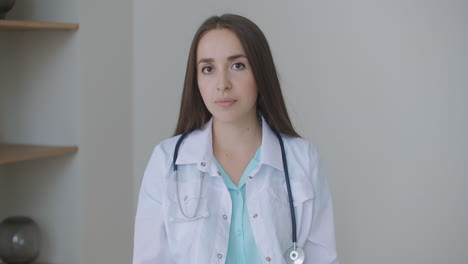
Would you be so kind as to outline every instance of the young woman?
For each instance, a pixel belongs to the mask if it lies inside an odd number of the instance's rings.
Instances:
[[[140,192],[135,227],[134,264],[204,263],[302,263],[325,264],[338,263],[336,252],[332,202],[326,177],[320,171],[318,153],[313,145],[298,135],[291,124],[283,99],[276,71],[267,41],[260,29],[251,21],[238,15],[228,14],[209,18],[200,26],[193,40],[188,60],[179,118],[174,137],[161,142],[154,150],[145,172]]]

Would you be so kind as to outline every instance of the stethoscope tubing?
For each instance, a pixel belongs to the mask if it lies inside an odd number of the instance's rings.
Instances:
[[[282,139],[281,135],[276,131],[274,131],[279,141],[281,149],[283,165],[285,175],[285,179],[287,187],[288,198],[290,209],[291,220],[292,226],[292,237],[293,245],[296,245],[297,239],[296,223],[295,212],[291,188],[287,162],[286,157],[283,140]]]
[[[189,133],[189,132],[182,134],[180,138],[178,140],[176,144],[173,159],[173,167],[175,172],[177,172],[177,168],[176,161],[178,156],[179,150],[179,148],[181,144],[184,139]]]

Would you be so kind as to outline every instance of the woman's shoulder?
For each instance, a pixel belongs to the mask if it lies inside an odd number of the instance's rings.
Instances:
[[[178,135],[167,138],[158,143],[155,147],[155,149],[159,149],[164,152],[167,153],[173,152],[178,140],[181,136],[182,135]]]
[[[309,152],[317,152],[316,146],[313,143],[306,139],[301,137],[295,137],[286,135],[282,135],[282,137],[285,143],[285,147],[289,149],[290,151]]]
[[[172,166],[172,162],[174,150],[177,141],[180,136],[181,135],[175,136],[163,140],[154,147],[151,154],[146,167],[145,173],[147,180],[160,180],[164,177],[158,177],[158,175],[163,175],[163,172],[168,172]]]
[[[169,138],[167,138],[161,141],[153,147],[152,156],[152,158],[156,158],[159,160],[165,160],[164,164],[165,163],[172,159],[176,144],[181,135],[177,135]]]

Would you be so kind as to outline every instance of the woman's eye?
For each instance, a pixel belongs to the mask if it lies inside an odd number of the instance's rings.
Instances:
[[[234,69],[239,70],[246,68],[244,67],[246,66],[242,63],[238,62],[239,63],[234,63],[232,66]]]
[[[203,67],[201,71],[204,73],[210,73],[212,71],[212,67],[208,66],[204,66],[206,67]]]

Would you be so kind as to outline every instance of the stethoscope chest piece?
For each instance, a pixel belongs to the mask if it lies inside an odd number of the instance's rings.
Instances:
[[[285,252],[285,258],[287,263],[290,264],[301,264],[304,262],[305,256],[304,252],[301,248],[297,247],[296,246],[294,250],[294,245]]]

